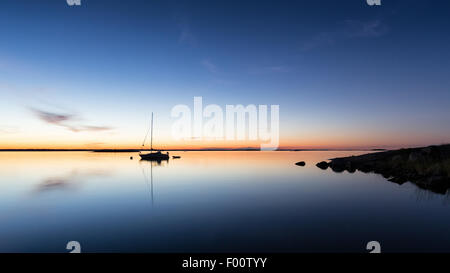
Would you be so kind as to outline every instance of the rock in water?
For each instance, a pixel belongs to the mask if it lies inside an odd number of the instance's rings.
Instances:
[[[324,170],[325,170],[329,167],[329,163],[328,163],[324,161],[317,163],[316,166],[321,169]]]
[[[304,161],[300,161],[300,162],[295,163],[295,165],[300,166],[305,166],[306,165]]]
[[[396,183],[401,184],[409,181],[424,189],[428,189],[434,192],[445,194],[450,188],[450,145],[442,145],[438,146],[431,146],[423,148],[418,148],[404,149],[373,153],[356,156],[331,159],[330,164],[323,162],[316,165],[323,170],[328,165],[336,172],[341,172],[345,170],[352,173],[356,170],[366,173],[373,172],[381,175],[390,181]]]

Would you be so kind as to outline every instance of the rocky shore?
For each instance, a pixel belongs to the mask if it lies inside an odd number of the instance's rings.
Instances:
[[[446,193],[450,186],[450,144],[448,145],[432,146],[420,148],[403,149],[380,152],[348,157],[330,159],[330,162],[319,162],[316,166],[322,169],[326,169],[329,167],[336,172],[340,172],[347,171],[352,173],[358,170],[365,173],[376,173],[381,175],[390,181],[395,183],[402,184],[409,181],[422,188],[431,190],[438,193]]]

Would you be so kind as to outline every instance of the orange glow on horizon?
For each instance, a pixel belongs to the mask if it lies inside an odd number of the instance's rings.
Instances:
[[[336,131],[332,135],[324,133],[306,133],[285,135],[281,134],[278,147],[281,149],[370,149],[377,148],[390,149],[445,144],[443,140],[428,134],[408,136],[404,134],[399,134],[394,137],[384,134],[359,134],[346,131]],[[27,133],[4,135],[0,135],[0,149],[116,149],[142,149],[142,140],[141,136],[124,133],[118,134],[69,134],[65,132],[60,133],[58,132],[50,134],[37,130],[35,134]],[[165,135],[154,138],[153,143],[154,149],[168,150],[209,149],[235,149],[250,148],[259,149],[263,142],[257,141],[199,140],[178,141],[172,140],[170,136]],[[150,142],[147,138],[144,149],[150,149]]]
[[[392,142],[388,145],[378,144],[369,141],[365,144],[364,141],[345,142],[341,141],[330,142],[324,141],[284,141],[279,144],[279,149],[363,149],[384,148],[388,149],[408,147],[428,146],[434,143],[410,143]],[[86,149],[90,150],[97,149],[149,149],[150,145],[143,146],[138,144],[133,144],[127,141],[116,143],[105,143],[57,142],[48,143],[48,142],[38,141],[40,142],[16,143],[0,143],[0,149]],[[190,142],[154,143],[154,149],[169,150],[209,149],[242,149],[249,148],[260,149],[260,142],[248,142],[216,141],[188,141]],[[436,143],[440,145],[445,143]]]

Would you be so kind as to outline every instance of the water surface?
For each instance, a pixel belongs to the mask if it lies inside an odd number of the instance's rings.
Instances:
[[[410,251],[415,252],[450,251],[450,195],[437,194],[418,188],[410,183],[399,185],[387,181],[379,175],[371,174],[324,171],[314,166],[319,161],[335,157],[360,154],[365,152],[171,152],[182,157],[159,164],[140,161],[136,153],[48,152],[0,152],[0,252],[68,252],[65,248],[68,241],[80,241],[83,252],[337,252],[365,252],[366,242],[374,240],[379,241],[384,252]],[[306,161],[306,167],[298,167],[293,164],[301,160]]]

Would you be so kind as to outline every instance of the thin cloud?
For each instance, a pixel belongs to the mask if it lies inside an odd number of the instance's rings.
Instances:
[[[32,108],[30,109],[42,120],[48,123],[54,124],[57,125],[61,125],[63,122],[71,120],[74,118],[74,115],[66,114],[60,114],[48,112]]]
[[[363,22],[355,20],[347,20],[345,22],[346,28],[346,32],[349,37],[365,37],[374,38],[382,36],[388,32],[388,27],[379,20],[375,20],[367,22]]]
[[[80,132],[81,131],[103,131],[110,130],[113,128],[106,126],[100,126],[84,125],[86,126],[81,126]]]
[[[303,43],[300,47],[300,51],[308,51],[319,47],[331,45],[340,40],[355,38],[377,38],[382,36],[388,33],[389,29],[387,25],[383,23],[380,19],[369,21],[364,22],[356,20],[347,20],[343,22],[340,26],[333,30],[325,32],[321,32],[314,36],[309,40]]]
[[[217,73],[217,66],[208,59],[204,59],[201,63],[209,72],[213,73]]]
[[[113,129],[112,127],[104,126],[77,124],[78,117],[74,114],[66,113],[56,113],[42,110],[34,108],[30,108],[31,112],[38,118],[46,123],[62,127],[67,129],[73,132],[84,132],[88,131],[92,132],[105,131]]]
[[[275,66],[266,66],[253,68],[248,72],[251,74],[262,74],[281,73],[285,73],[291,71],[290,67],[283,65],[277,65]]]
[[[300,46],[300,50],[303,51],[308,51],[314,49],[318,47],[329,45],[334,43],[336,38],[335,36],[337,35],[336,33],[332,32],[323,32],[318,34],[309,40],[305,42]]]
[[[192,32],[191,31],[189,25],[184,25],[180,26],[181,30],[179,38],[179,42],[188,44],[192,46],[196,45],[196,39]]]
[[[195,36],[192,31],[191,27],[187,18],[186,15],[175,15],[175,20],[177,24],[180,31],[178,41],[183,44],[187,44],[191,46],[196,46],[197,42],[197,40]]]

